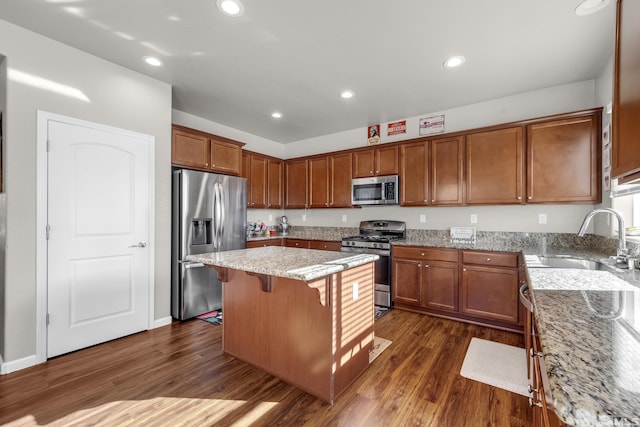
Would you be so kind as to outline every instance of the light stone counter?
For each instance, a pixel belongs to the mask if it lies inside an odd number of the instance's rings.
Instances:
[[[542,351],[549,381],[555,412],[567,425],[590,426],[636,425],[640,422],[640,287],[640,271],[634,270],[615,275],[606,271],[598,271],[554,268],[527,268]]]
[[[264,247],[186,256],[188,261],[229,268],[254,273],[300,280],[308,282],[322,277],[375,261],[380,257],[372,254],[350,254],[338,252],[272,246]]]

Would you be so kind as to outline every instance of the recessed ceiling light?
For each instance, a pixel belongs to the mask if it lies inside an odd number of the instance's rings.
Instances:
[[[354,92],[350,90],[345,90],[341,92],[340,91],[339,95],[341,98],[346,99],[350,99],[354,97]]]
[[[277,119],[282,118],[282,113],[278,112],[274,112],[271,114],[271,118],[272,117]]]
[[[218,8],[224,13],[229,16],[236,17],[240,16],[244,13],[244,8],[242,4],[239,0],[217,0],[216,3]]]
[[[151,56],[147,56],[143,58],[145,62],[149,65],[156,67],[162,67],[164,64],[164,62],[160,59],[156,57]]]
[[[575,9],[574,13],[579,16],[583,16],[591,14],[596,12],[602,9],[607,6],[610,2],[610,0],[583,0]]]
[[[453,56],[444,61],[444,67],[447,68],[454,68],[459,66],[463,64],[466,60],[464,56]]]

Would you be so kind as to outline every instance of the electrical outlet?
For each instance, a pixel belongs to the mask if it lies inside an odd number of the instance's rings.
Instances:
[[[269,214],[271,215],[268,215],[268,221],[271,222],[273,221],[273,215]]]
[[[470,223],[475,223],[473,224],[477,223],[478,217],[477,219],[477,214],[471,214],[470,217]]]
[[[344,214],[342,216],[342,222],[347,222],[347,216],[348,215]]]
[[[426,223],[426,215],[424,214],[420,214],[419,219],[420,223]]]
[[[542,213],[538,215],[538,220],[539,224],[547,224],[547,215],[546,213]]]
[[[307,216],[308,215],[304,214],[302,216],[302,222],[306,222],[306,218]]]
[[[355,301],[359,298],[359,286],[358,282],[354,282],[352,286],[352,300]]]

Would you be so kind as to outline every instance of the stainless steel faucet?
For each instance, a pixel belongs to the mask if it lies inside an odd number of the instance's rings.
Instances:
[[[620,213],[610,208],[601,208],[593,210],[586,215],[580,228],[578,235],[582,237],[585,233],[588,226],[592,218],[599,213],[608,213],[615,216],[618,221],[618,244],[617,255],[615,259],[617,265],[622,268],[628,268],[628,256],[626,244],[626,240],[624,220]]]

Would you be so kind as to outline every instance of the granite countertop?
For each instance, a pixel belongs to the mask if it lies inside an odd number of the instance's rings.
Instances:
[[[618,272],[556,268],[535,268],[527,267],[529,280],[544,361],[546,367],[555,412],[567,425],[587,426],[636,425],[640,420],[640,270],[629,270]],[[595,255],[584,257],[588,259],[598,259]]]
[[[273,246],[265,247],[186,256],[187,261],[196,262],[255,273],[288,278],[304,281],[310,281],[354,267],[376,261],[380,257],[372,254],[349,254],[338,252]]]

